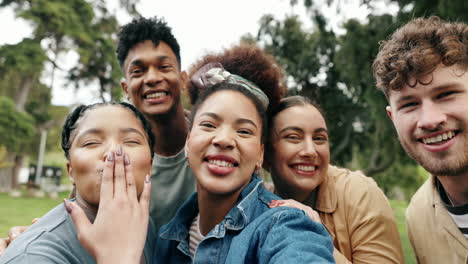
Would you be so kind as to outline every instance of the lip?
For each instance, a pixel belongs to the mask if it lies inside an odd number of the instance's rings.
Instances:
[[[448,129],[450,130],[446,130],[432,133],[424,135],[425,136],[420,136],[416,137],[418,141],[422,141],[423,139],[428,138],[434,137],[440,135],[442,135],[449,132],[453,132],[455,135],[455,137],[458,133],[458,130],[454,129]]]
[[[431,145],[425,144],[420,140],[418,140],[418,143],[422,145],[423,148],[431,152],[442,152],[447,150],[454,144],[457,139],[458,133],[456,133],[452,138],[446,141],[441,144],[437,144]],[[434,135],[438,135],[441,133],[438,133]]]
[[[320,166],[312,163],[302,162],[300,163],[293,163],[288,165],[290,169],[294,171],[297,174],[302,176],[306,176],[311,177],[317,174],[320,169]],[[305,171],[296,169],[295,166],[314,166],[317,168],[313,171]]]
[[[164,89],[158,89],[154,90],[149,90],[143,93],[142,96],[142,100],[148,103],[153,104],[160,104],[165,102],[169,100],[170,92]],[[167,95],[159,98],[147,98],[145,97],[149,94],[158,93],[158,92],[163,92]]]
[[[217,154],[213,155],[207,155],[203,160],[203,161],[206,165],[209,171],[213,174],[221,176],[224,176],[229,174],[236,170],[239,164],[236,159],[233,158],[227,155],[221,154]],[[234,166],[232,167],[224,167],[213,164],[208,162],[208,160],[219,160],[228,162],[234,164]]]

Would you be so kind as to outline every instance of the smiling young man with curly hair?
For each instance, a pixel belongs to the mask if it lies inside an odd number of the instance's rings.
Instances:
[[[446,22],[437,17],[414,19],[399,29],[387,40],[382,43],[380,50],[373,64],[373,72],[379,89],[383,91],[388,100],[387,112],[394,125],[401,143],[408,154],[432,175],[413,197],[407,211],[407,222],[410,239],[419,263],[468,263],[468,75],[467,71],[468,61],[468,25],[464,23],[454,23]]]

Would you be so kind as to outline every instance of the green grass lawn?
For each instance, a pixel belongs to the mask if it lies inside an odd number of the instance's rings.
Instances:
[[[25,225],[30,225],[32,220],[37,217],[41,217],[45,213],[63,201],[63,198],[68,197],[69,192],[64,192],[59,195],[60,199],[40,198],[27,197],[15,198],[11,197],[6,193],[0,193],[0,237],[5,237],[12,226]]]
[[[0,193],[0,237],[6,236],[8,231],[12,226],[23,225],[29,225],[32,219],[39,217],[57,205],[62,202],[63,198],[68,197],[69,192],[60,193],[60,199],[40,198],[20,197],[22,198],[13,198],[4,193]],[[395,214],[400,235],[405,258],[405,263],[409,264],[416,263],[406,230],[405,219],[405,212],[407,205],[407,203],[403,201],[399,201],[391,200],[390,202]]]
[[[405,212],[408,205],[407,202],[403,201],[390,200],[390,203],[393,209],[395,216],[397,220],[397,224],[400,235],[404,255],[406,264],[411,264],[416,263],[412,247],[410,243],[406,229],[405,216]]]

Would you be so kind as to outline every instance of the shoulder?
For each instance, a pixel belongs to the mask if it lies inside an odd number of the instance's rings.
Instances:
[[[426,214],[431,207],[432,209],[433,193],[432,181],[434,179],[430,176],[424,183],[417,191],[412,197],[407,209],[406,213],[406,217],[408,225],[411,225],[413,220],[416,221],[421,221],[421,214]]]
[[[367,219],[370,221],[375,221],[375,219],[382,219],[378,221],[394,221],[393,212],[386,196],[371,177],[367,177],[360,171],[353,171],[346,169],[330,166],[331,174],[329,171],[330,180],[334,180],[335,190],[338,200],[338,210],[342,210],[349,217],[353,216],[354,218]]]
[[[376,183],[373,178],[366,176],[363,172],[359,171],[352,171],[348,169],[336,167],[337,166],[329,166],[329,171],[328,173],[329,181],[333,181],[337,194],[340,195],[346,196],[344,200],[346,201],[355,202],[355,200],[359,200],[367,198],[373,198],[374,196],[385,197],[383,193]]]
[[[74,252],[82,250],[85,254],[84,250],[80,245],[76,237],[76,231],[67,213],[61,204],[50,211],[37,222],[30,227],[16,239],[11,244],[7,249],[2,257],[2,261],[12,259],[38,259],[45,258],[58,263],[63,262],[68,259],[73,259]]]

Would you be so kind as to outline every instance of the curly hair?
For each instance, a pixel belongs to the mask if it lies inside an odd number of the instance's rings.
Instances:
[[[143,115],[143,114],[136,109],[133,105],[123,102],[112,102],[108,103],[99,103],[88,105],[80,105],[71,112],[67,117],[63,126],[62,131],[62,137],[61,146],[64,152],[66,158],[69,160],[69,151],[71,147],[72,143],[72,134],[74,130],[78,127],[80,119],[88,112],[93,109],[105,106],[116,106],[121,107],[130,111],[134,114],[137,119],[141,121],[142,126],[147,137],[149,146],[150,147],[151,157],[153,157],[154,153],[154,148],[155,140],[154,135],[152,132],[151,125]]]
[[[229,83],[222,83],[206,88],[201,91],[196,86],[189,82],[187,86],[191,102],[193,106],[189,120],[191,129],[193,120],[200,105],[212,94],[221,90],[233,90],[241,92],[253,102],[263,122],[262,142],[265,138],[267,129],[267,110],[275,107],[286,92],[286,88],[283,82],[283,74],[281,69],[273,57],[257,46],[248,44],[241,44],[216,54],[209,54],[201,58],[191,66],[188,72],[190,77],[198,70],[205,65],[212,62],[218,62],[222,64],[225,70],[229,71],[230,73],[238,75],[252,82],[256,85],[265,93],[269,100],[269,106],[266,110],[258,98],[241,86]]]
[[[420,79],[425,76],[432,73],[440,63],[448,67],[455,65],[460,66],[466,70],[468,63],[468,25],[464,23],[447,22],[435,16],[428,18],[418,18],[411,21],[393,33],[390,39],[381,42],[379,52],[373,63],[372,68],[377,88],[383,92],[387,98],[391,90],[397,91],[401,89],[406,85],[413,87],[420,83],[426,85],[430,83],[423,83]]]
[[[179,68],[181,67],[180,48],[177,40],[172,33],[171,29],[163,19],[158,19],[157,17],[149,18],[140,17],[134,19],[129,23],[123,26],[118,33],[118,45],[116,51],[118,60],[122,68],[130,49],[136,45],[147,40],[151,40],[157,47],[161,41],[167,44],[173,51],[177,59]]]
[[[191,77],[198,69],[207,64],[213,62],[220,62],[226,70],[233,74],[238,75],[254,83],[266,94],[270,101],[270,106],[277,105],[286,92],[286,89],[283,83],[283,72],[273,57],[257,46],[248,44],[239,44],[223,51],[219,53],[207,54],[189,67],[188,74]],[[189,82],[187,86],[191,103],[195,104],[199,97],[201,91]]]

